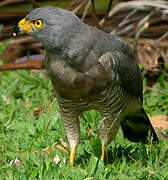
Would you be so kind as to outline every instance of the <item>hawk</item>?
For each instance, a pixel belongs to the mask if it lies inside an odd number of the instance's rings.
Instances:
[[[143,107],[143,95],[142,78],[141,73],[130,46],[118,37],[104,32],[88,25],[84,23],[75,15],[72,12],[55,7],[49,6],[45,6],[33,10],[23,19],[18,24],[15,29],[15,34],[29,34],[42,43],[46,50],[45,65],[53,85],[58,103],[60,107],[60,111],[64,128],[70,145],[70,164],[74,165],[75,152],[80,139],[80,134],[79,115],[84,111],[92,109],[99,111],[102,117],[99,133],[101,138],[102,150],[101,160],[104,160],[106,146],[114,139],[121,125],[124,136],[130,140],[136,142],[148,142],[148,135],[150,134],[154,142],[159,141],[156,134]]]

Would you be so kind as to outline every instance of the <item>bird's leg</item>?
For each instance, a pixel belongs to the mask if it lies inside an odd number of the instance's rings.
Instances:
[[[106,114],[106,116],[103,115],[103,118],[100,125],[100,132],[99,132],[102,139],[102,151],[101,160],[104,161],[105,154],[106,150],[105,152],[105,148],[112,140],[113,139],[114,139],[117,133],[120,126],[120,120],[115,116],[111,116]]]
[[[104,161],[105,153],[105,147],[106,146],[102,145],[102,152],[100,160],[103,161]]]
[[[70,150],[70,162],[72,167],[74,167],[74,161],[75,157],[76,147],[71,147]]]
[[[63,125],[69,142],[70,146],[70,162],[73,168],[74,164],[75,154],[77,146],[79,142],[80,136],[80,129],[79,124],[78,113],[76,113],[76,111],[72,109],[66,109],[66,111],[64,107],[63,111],[60,107],[61,110],[62,118]]]

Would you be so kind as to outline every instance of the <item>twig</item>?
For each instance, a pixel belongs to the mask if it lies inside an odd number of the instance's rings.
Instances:
[[[139,10],[137,9],[135,9],[129,13],[119,24],[116,29],[111,32],[111,34],[115,34],[114,33],[118,35],[125,34],[123,33],[128,33],[128,31],[132,30],[135,26],[135,24],[137,21],[137,19],[135,23],[132,23],[132,24],[127,27],[123,30],[122,30],[119,32],[117,32],[117,29],[122,27],[127,24],[129,24],[132,20],[133,22],[133,19],[129,20],[129,18],[135,15]]]
[[[150,45],[148,46],[154,46],[160,42],[161,41],[167,38],[168,36],[168,31],[164,34],[158,39],[156,41]]]
[[[104,19],[104,23],[107,21],[109,12],[110,12],[113,1],[114,0],[109,0],[108,8],[107,9]]]
[[[120,31],[115,32],[117,31],[115,30],[111,32],[110,33],[110,34],[121,35],[122,35],[131,31],[135,26],[135,24],[132,24],[128,26],[127,27]]]
[[[110,17],[115,16],[113,15],[125,9],[131,8],[135,8],[142,9],[142,10],[149,9],[151,7],[153,7],[163,9],[168,9],[168,2],[162,1],[157,1],[159,2],[155,1],[148,0],[144,1],[136,1],[126,2],[120,3],[117,5],[110,11],[109,16]]]
[[[82,1],[80,0],[74,0],[68,4],[65,8],[65,9],[69,10],[71,8],[75,5],[76,5]]]
[[[137,33],[141,27],[144,26],[145,23],[149,21],[150,17],[155,13],[153,12],[152,12],[140,20],[137,26]]]
[[[139,29],[138,30],[135,35],[135,37],[133,43],[133,51],[135,51],[137,43],[138,40],[141,34],[149,27],[149,23],[147,22]]]
[[[89,0],[86,6],[83,14],[81,19],[83,22],[88,12],[89,8],[91,4],[91,0]]]
[[[128,156],[133,162],[137,163],[137,162],[132,156],[128,155]]]
[[[87,0],[83,0],[72,12],[75,14],[89,1]]]
[[[29,61],[16,63],[10,63],[2,65],[0,65],[0,71],[9,70],[24,69],[43,69],[44,67],[44,61],[42,60],[33,60]]]
[[[92,13],[93,19],[97,28],[102,29],[99,24],[98,21],[98,19],[96,13],[95,7],[94,0],[91,0],[92,8]]]
[[[144,166],[138,162],[130,155],[127,156],[133,161],[133,162],[138,163],[141,168],[144,168]]]
[[[15,3],[19,2],[17,3],[24,2],[26,0],[5,0],[0,3],[0,7],[10,4]]]
[[[138,10],[136,9],[132,11],[130,11],[132,12],[127,15],[129,16],[126,16],[116,28],[116,29],[114,29],[111,33],[111,34],[115,34],[114,33],[118,35],[125,34],[123,33],[128,33],[128,31],[132,30],[135,26],[135,24],[132,24],[127,27],[123,30],[119,31],[121,32],[117,31],[118,28],[120,28],[129,23],[130,23],[131,20],[132,22],[132,18],[130,21],[127,20],[133,15],[135,15]]]
[[[133,50],[137,49],[136,48],[136,45],[139,38],[142,33],[149,27],[149,23],[148,22],[151,17],[155,12],[152,12],[146,16],[142,19],[140,21],[138,24],[136,30],[137,28],[136,32],[135,37],[133,44]]]
[[[33,55],[25,56],[18,58],[14,61],[16,63],[29,61],[43,59],[45,58],[45,55],[43,54],[35,54]]]
[[[128,14],[121,22],[118,26],[119,27],[121,27],[129,23],[128,19],[129,21],[129,17],[130,18],[136,14],[139,10],[140,9],[135,8],[137,9],[135,9]]]
[[[31,43],[36,41],[30,36],[24,36],[24,38],[22,37],[14,39],[10,42],[9,43],[9,44],[13,44],[18,43],[19,44],[20,43],[24,43],[25,41],[29,41],[27,42]],[[2,45],[2,42],[0,42],[0,45]]]
[[[36,7],[42,7],[42,5],[39,5],[41,4],[35,1],[36,0],[31,0],[33,5]]]

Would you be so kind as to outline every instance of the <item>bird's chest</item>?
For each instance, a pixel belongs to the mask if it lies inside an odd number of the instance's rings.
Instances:
[[[68,91],[74,86],[75,86],[74,77],[75,79],[76,74],[73,69],[68,66],[64,61],[58,60],[51,60],[46,62],[46,66],[47,70],[52,82],[54,87],[57,92]]]
[[[78,58],[72,57],[75,64],[75,65],[70,62],[69,61],[65,56],[64,58],[60,52],[56,52],[52,53],[48,50],[46,56],[45,61],[45,65],[52,82],[54,88],[57,94],[62,97],[70,99],[75,99],[84,98],[92,96],[96,96],[99,90],[96,89],[94,85],[95,84],[93,79],[87,75],[86,74],[87,69],[88,69],[93,65],[96,58],[94,53],[89,53],[88,57],[87,57],[84,62],[83,60]],[[85,63],[88,62],[90,63]]]
[[[83,74],[78,72],[69,65],[69,64],[62,60],[58,59],[54,59],[48,58],[50,59],[45,59],[45,65],[51,80],[55,91],[59,96],[70,99],[79,98],[84,95],[87,94],[88,90]]]

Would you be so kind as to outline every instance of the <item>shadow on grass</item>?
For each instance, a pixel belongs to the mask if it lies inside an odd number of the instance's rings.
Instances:
[[[151,152],[155,150],[153,149],[156,149],[156,147],[153,147],[155,146],[150,144],[146,145],[141,143],[130,143],[132,144],[124,145],[110,146],[107,150],[105,160],[105,164],[111,164],[115,162],[122,162],[124,160],[128,163],[136,163],[140,161],[143,165],[147,164],[148,160],[153,156],[152,158],[153,160],[157,157],[154,157]]]

